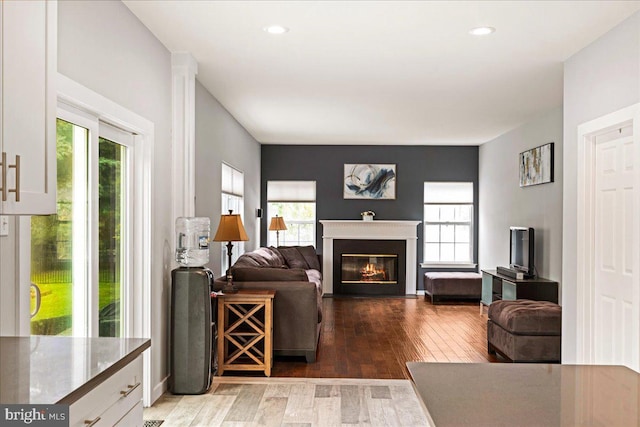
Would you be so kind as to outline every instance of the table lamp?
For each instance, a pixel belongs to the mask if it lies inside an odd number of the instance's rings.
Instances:
[[[285,223],[282,217],[279,217],[276,213],[276,216],[271,218],[271,221],[269,227],[269,231],[276,231],[277,245],[275,246],[279,246],[279,231],[283,230],[287,230],[286,224]]]
[[[248,241],[249,239],[243,226],[241,218],[239,214],[233,214],[231,209],[228,214],[221,215],[217,231],[213,240],[220,242],[228,242],[227,244],[228,268],[226,273],[227,281],[227,285],[223,290],[223,292],[231,293],[237,291],[233,285],[231,274],[231,266],[232,250],[233,246],[232,242],[237,241]]]

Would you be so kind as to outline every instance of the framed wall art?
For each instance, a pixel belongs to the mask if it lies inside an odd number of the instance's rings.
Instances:
[[[524,187],[553,182],[554,180],[554,143],[553,142],[522,152],[519,156],[519,183],[520,187]]]
[[[362,199],[385,200],[391,200],[396,198],[396,164],[344,164],[343,195],[344,199]]]

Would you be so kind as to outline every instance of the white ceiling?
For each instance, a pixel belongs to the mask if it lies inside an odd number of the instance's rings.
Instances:
[[[198,79],[260,143],[305,144],[475,145],[486,142],[562,103],[563,62],[640,8],[640,1],[202,1],[123,1],[171,52],[189,51],[198,62]],[[483,37],[471,36],[467,31],[478,26],[495,26],[496,33]],[[263,26],[279,24],[290,28],[290,32],[277,36],[263,32]]]

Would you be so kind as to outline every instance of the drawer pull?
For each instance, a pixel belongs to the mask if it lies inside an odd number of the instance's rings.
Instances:
[[[6,152],[2,152],[1,155],[1,159],[0,166],[2,167],[1,174],[2,186],[0,189],[0,191],[2,195],[1,197],[2,201],[6,201],[7,199],[7,166],[8,166],[6,162]]]
[[[15,164],[7,166],[10,168],[15,169],[15,188],[13,189],[9,189],[8,192],[11,193],[15,193],[15,198],[16,202],[20,202],[20,156],[16,154],[15,159]]]
[[[84,423],[87,427],[94,426],[97,422],[101,420],[101,417],[96,417],[95,419],[91,420],[85,420]]]
[[[128,385],[128,389],[126,390],[120,391],[120,394],[123,396],[121,397],[126,397],[137,388],[139,387],[141,383],[139,382],[135,383],[137,384],[132,385]]]

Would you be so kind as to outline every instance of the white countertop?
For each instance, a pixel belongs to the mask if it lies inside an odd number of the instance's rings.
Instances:
[[[71,404],[137,357],[146,349],[150,347],[150,339],[96,338],[85,338],[50,336],[33,336],[29,337],[0,337],[0,403],[35,404]]]

